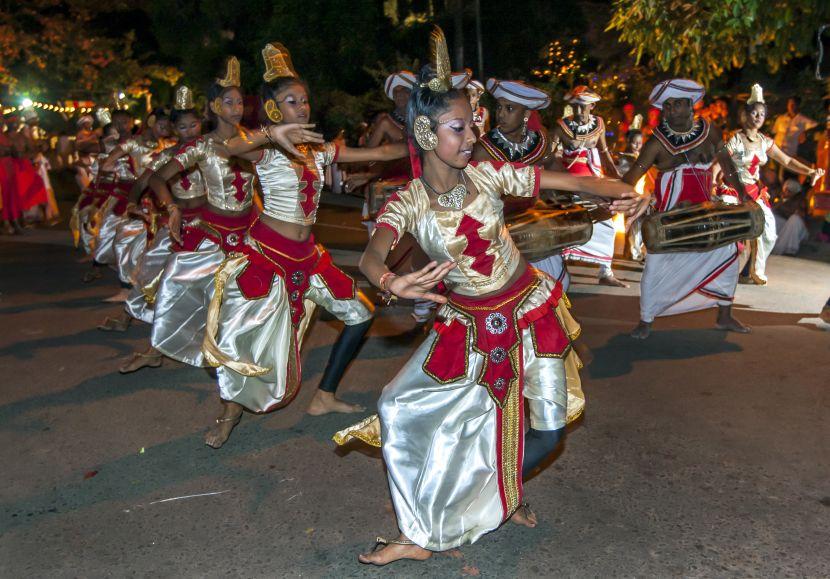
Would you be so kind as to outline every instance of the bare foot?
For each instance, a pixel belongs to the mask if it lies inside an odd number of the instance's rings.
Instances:
[[[132,319],[125,311],[115,318],[107,316],[101,324],[96,327],[100,330],[104,331],[125,332],[130,326]]]
[[[82,283],[91,283],[96,280],[102,278],[102,273],[98,267],[94,267],[87,271],[84,275],[82,279]]]
[[[318,389],[308,408],[307,413],[313,416],[318,416],[330,413],[353,413],[366,411],[364,407],[358,404],[350,404],[336,398],[333,393],[328,392]]]
[[[744,325],[731,314],[731,305],[718,305],[718,314],[716,324],[717,329],[725,331],[731,331],[744,334],[746,333],[750,333],[750,328]]]
[[[126,302],[129,296],[129,290],[126,288],[122,288],[119,292],[109,297],[102,300],[103,302],[108,303],[119,303]]]
[[[751,329],[743,324],[738,320],[730,315],[728,318],[722,318],[719,316],[716,326],[717,330],[730,331],[743,334],[751,333]]]
[[[145,352],[134,352],[119,368],[119,372],[123,374],[134,372],[145,367],[157,368],[162,365],[163,357],[162,353],[150,346]]]
[[[515,524],[521,525],[526,527],[533,528],[538,524],[538,520],[535,514],[527,503],[524,503],[519,506],[512,516],[510,517],[510,521]]]
[[[359,555],[358,559],[361,563],[382,566],[395,561],[403,559],[409,559],[421,561],[431,558],[432,552],[424,549],[408,540],[403,534],[399,538],[394,541],[386,541],[378,536],[376,548],[370,552]]]
[[[649,337],[651,329],[651,323],[645,322],[641,320],[637,326],[629,333],[632,338],[644,340]]]
[[[598,278],[598,284],[607,286],[616,287],[628,288],[629,285],[619,280],[615,276],[611,275]]]
[[[236,403],[223,401],[225,409],[222,417],[216,419],[216,425],[209,431],[205,437],[205,444],[215,449],[220,449],[228,439],[235,426],[240,422],[243,410],[242,406]]]

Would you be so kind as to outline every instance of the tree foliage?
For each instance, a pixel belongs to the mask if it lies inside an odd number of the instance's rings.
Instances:
[[[182,74],[172,67],[159,65],[146,66],[134,53],[135,33],[128,29],[111,36],[106,34],[106,28],[101,24],[112,11],[128,9],[127,3],[112,1],[104,5],[86,0],[27,0],[27,2],[11,2],[11,7],[4,6],[0,13],[0,84],[7,95],[24,92],[30,96],[54,99],[73,98],[89,98],[104,99],[116,91],[125,91],[135,96],[145,93],[154,80],[173,84]]]
[[[695,79],[707,85],[725,73],[751,63],[764,64],[770,72],[775,73],[790,60],[814,52],[817,27],[830,19],[830,3],[826,0],[722,0],[615,0],[613,13],[607,29],[618,31],[620,40],[631,46],[631,52],[638,62],[648,58],[662,71]]]

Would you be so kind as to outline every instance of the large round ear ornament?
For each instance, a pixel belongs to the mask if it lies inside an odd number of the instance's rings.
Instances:
[[[267,99],[264,103],[263,107],[266,114],[270,121],[276,124],[280,123],[283,119],[283,115],[278,106],[276,102],[272,99]]]
[[[415,119],[413,127],[414,137],[420,148],[426,151],[434,150],[438,144],[438,137],[431,127],[431,122],[428,116],[424,115],[420,115]]]

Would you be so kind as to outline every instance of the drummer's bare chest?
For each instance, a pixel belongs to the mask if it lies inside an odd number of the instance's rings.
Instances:
[[[560,132],[560,138],[565,148],[571,150],[575,150],[583,148],[587,149],[596,148],[599,140],[599,135],[594,135],[583,138],[578,138],[580,137],[573,138]]]
[[[655,165],[661,171],[669,171],[678,166],[685,164],[710,164],[715,160],[716,154],[714,145],[708,142],[705,142],[700,145],[687,151],[673,155],[663,148],[657,153]]]

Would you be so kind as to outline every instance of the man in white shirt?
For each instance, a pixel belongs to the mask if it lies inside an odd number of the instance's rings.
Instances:
[[[800,101],[799,96],[791,96],[787,102],[787,112],[776,118],[773,128],[775,144],[789,156],[796,157],[799,144],[805,141],[804,133],[818,126],[817,122],[799,113]],[[779,180],[783,182],[784,167],[779,167]]]

